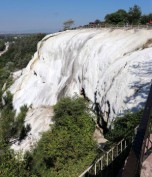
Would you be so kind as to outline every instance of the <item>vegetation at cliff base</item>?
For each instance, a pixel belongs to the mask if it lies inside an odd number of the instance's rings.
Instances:
[[[12,96],[10,92],[7,92],[5,97],[4,95],[3,98],[4,102],[0,107],[1,108],[0,115],[0,176],[3,177],[15,177],[19,175],[19,176],[24,177],[22,176],[27,176],[28,172],[24,167],[25,162],[17,160],[13,151],[14,150],[10,150],[10,146],[12,142],[17,140],[19,141],[23,140],[26,136],[29,130],[30,130],[30,126],[29,125],[25,126],[24,123],[25,118],[27,111],[28,110],[26,106],[21,107],[21,110],[17,117],[16,115],[15,117],[16,112],[13,108],[12,101]]]
[[[114,122],[112,123],[112,127],[105,136],[109,141],[113,143],[118,142],[123,139],[123,138],[134,134],[134,130],[136,126],[138,126],[143,113],[143,110],[141,110],[133,113],[129,112],[123,116],[116,118]]]
[[[93,139],[93,135],[95,128],[95,124],[89,112],[88,106],[86,102],[81,98],[65,98],[60,100],[54,108],[55,113],[53,119],[55,123],[51,130],[43,134],[42,137],[33,153],[32,160],[29,164],[33,164],[28,167],[31,168],[34,174],[38,174],[38,176],[47,177],[47,176],[58,177],[73,177],[77,176],[82,173],[85,168],[91,164],[94,159],[96,155],[96,143]]]
[[[20,140],[20,141],[25,138],[27,133],[30,129],[30,125],[24,126],[24,122],[26,115],[28,109],[27,106],[22,106],[20,110],[20,112],[16,117],[16,112],[13,107],[12,102],[12,95],[9,91],[8,93],[7,91],[6,96],[3,96],[3,104],[1,104],[0,124],[0,144],[9,144],[12,138],[13,140],[14,138]]]
[[[41,140],[38,142],[37,146],[32,153],[27,152],[24,157],[24,161],[16,159],[13,152],[9,148],[7,142],[3,143],[3,145],[1,140],[0,146],[1,150],[0,163],[0,176],[5,177],[10,177],[18,175],[22,176],[49,177],[73,177],[77,176],[83,172],[92,162],[96,156],[96,143],[93,139],[93,134],[95,129],[95,125],[91,115],[90,115],[87,103],[81,98],[64,98],[54,107],[55,113],[53,119],[55,123],[53,127],[51,127],[49,131],[43,133]],[[19,114],[19,121],[21,118],[23,114],[24,116],[24,111],[22,109],[22,114]],[[13,126],[13,118],[11,122],[7,122],[7,126],[12,123]],[[20,123],[18,123],[18,127],[20,127]],[[5,132],[6,136],[9,133]]]

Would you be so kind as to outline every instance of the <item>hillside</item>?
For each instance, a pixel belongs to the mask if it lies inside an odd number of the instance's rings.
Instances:
[[[34,56],[25,69],[14,73],[14,84],[9,88],[13,95],[13,104],[15,109],[19,111],[19,108],[25,104],[33,108],[28,111],[32,111],[37,109],[37,114],[29,113],[26,119],[26,125],[28,122],[32,126],[30,137],[19,145],[14,146],[15,149],[27,147],[29,148],[29,139],[39,139],[39,133],[44,130],[46,131],[50,120],[50,115],[48,118],[48,113],[46,110],[46,116],[40,112],[54,105],[63,97],[68,96],[81,95],[83,89],[83,95],[92,102],[92,106],[94,107],[95,103],[99,103],[104,119],[109,124],[118,116],[127,111],[136,111],[142,108],[145,102],[149,90],[152,77],[151,73],[152,67],[152,63],[151,30],[141,29],[140,30],[134,29],[130,30],[118,29],[114,30],[108,29],[84,29],[82,30],[67,31],[46,36],[38,45],[37,51]],[[45,121],[43,123],[43,117],[45,117]],[[38,114],[40,116],[34,116]]]

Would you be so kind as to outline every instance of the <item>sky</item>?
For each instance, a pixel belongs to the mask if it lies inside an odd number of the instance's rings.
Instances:
[[[47,32],[55,32],[61,30],[63,27],[63,22],[69,19],[73,19],[75,22],[75,26],[83,25],[96,20],[96,19],[103,20],[106,14],[114,12],[120,9],[125,9],[127,12],[129,9],[129,7],[133,7],[136,4],[140,6],[142,10],[143,14],[152,13],[152,0],[0,0],[0,33],[7,33],[11,32],[12,33]]]

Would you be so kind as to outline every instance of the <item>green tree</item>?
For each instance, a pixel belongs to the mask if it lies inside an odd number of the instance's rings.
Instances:
[[[0,38],[0,51],[3,51],[5,48],[5,44],[4,40],[1,40]]]
[[[102,22],[98,19],[97,19],[93,22],[98,25],[99,24]]]
[[[10,46],[8,50],[5,54],[0,57],[0,70],[3,66],[3,69],[8,63],[13,62],[14,67],[8,69],[16,70],[24,68],[28,63],[29,62],[36,51],[37,49],[37,43],[46,35],[44,34],[36,34],[34,35],[18,37],[15,41],[15,43],[10,43]]]
[[[74,177],[79,175],[87,166],[91,164],[94,159],[96,155],[96,144],[93,138],[93,133],[95,129],[94,120],[93,122],[92,117],[89,113],[89,109],[87,107],[87,103],[83,99],[79,98],[72,99],[68,98],[60,100],[54,108],[55,112],[53,119],[55,123],[54,127],[49,131],[43,134],[42,139],[38,143],[38,147],[34,150],[32,166],[33,166],[33,171],[43,177],[47,176],[62,177]]]
[[[64,29],[65,30],[70,29],[73,24],[74,24],[74,20],[70,19],[71,20],[68,20],[63,23]]]
[[[12,102],[13,95],[9,92],[7,92],[5,97],[3,97],[4,103],[6,104],[2,105],[0,113],[0,143],[9,143],[11,138],[19,139],[20,140],[24,139],[30,129],[30,127],[29,125],[25,126],[24,123],[24,122],[26,115],[28,109],[27,106],[22,106],[20,110],[20,112],[17,117],[15,116],[16,112],[13,107]]]
[[[140,119],[142,115],[143,111],[142,110],[134,113],[128,113],[121,117],[116,118],[114,122],[113,123],[113,128],[110,130],[109,131],[105,136],[108,140],[114,143],[114,142],[118,142],[119,141],[128,135],[128,133],[130,134],[131,132],[134,133],[134,129],[138,124],[139,126]]]
[[[0,153],[0,176],[3,177],[35,177],[31,175],[28,169],[26,169],[26,165],[24,161],[19,161],[15,156],[14,152],[11,150],[6,146],[2,147],[0,146],[1,149],[3,149],[3,151],[0,151],[1,155]]]
[[[140,7],[137,5],[132,6],[134,7],[130,7],[128,14],[128,19],[130,24],[136,25],[139,24],[142,12]]]
[[[119,9],[119,10],[113,13],[109,14],[108,13],[105,17],[105,22],[109,24],[120,25],[118,24],[123,25],[124,25],[124,23],[128,21],[128,16],[126,11],[122,9]]]
[[[140,20],[141,24],[145,24],[149,23],[150,20],[152,20],[152,13],[146,15],[142,15]]]

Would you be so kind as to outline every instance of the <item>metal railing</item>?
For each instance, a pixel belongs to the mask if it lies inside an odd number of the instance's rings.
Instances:
[[[150,90],[148,97],[144,111],[143,115],[141,119],[139,127],[137,131],[137,133],[133,142],[133,144],[130,152],[126,163],[123,172],[122,177],[139,177],[140,175],[142,164],[142,163],[144,160],[145,152],[150,148],[152,148],[152,143],[149,137],[150,134],[152,130],[152,84]],[[151,145],[149,148],[149,143],[151,143]],[[147,144],[148,141],[148,146]]]
[[[95,176],[100,172],[103,170],[113,162],[116,158],[120,156],[123,151],[131,144],[133,144],[129,155],[127,159],[125,167],[123,171],[122,177],[134,177],[139,176],[141,168],[142,163],[144,159],[144,156],[147,151],[147,150],[152,149],[152,142],[149,137],[150,133],[151,131],[152,133],[152,84],[150,90],[148,97],[144,111],[143,115],[140,122],[139,126],[136,127],[134,131],[134,135],[131,136],[131,139],[125,138],[115,145],[109,150],[103,153],[99,159],[97,160],[84,171],[79,177],[84,177]],[[149,143],[151,144],[149,147]]]
[[[80,29],[95,28],[99,28],[97,29],[103,28],[118,29],[127,29],[125,30],[130,29],[152,29],[152,25],[126,25],[128,26],[122,25],[114,25],[106,24],[104,25],[87,25],[75,28],[76,29]]]
[[[88,177],[94,175],[96,176],[99,172],[103,170],[108,166],[123,152],[132,142],[137,131],[138,126],[134,129],[134,133],[131,137],[127,138],[127,137],[123,139],[119,142],[111,147],[110,150],[104,152],[98,160],[97,160],[84,171],[79,177],[83,177],[87,176]]]

